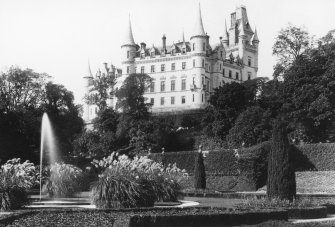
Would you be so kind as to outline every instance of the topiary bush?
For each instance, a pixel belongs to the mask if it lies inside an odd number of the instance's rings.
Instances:
[[[278,198],[287,200],[291,201],[295,198],[296,194],[296,187],[295,174],[293,165],[292,160],[291,147],[288,140],[286,128],[286,124],[281,120],[275,120],[274,125],[272,138],[271,149],[269,156],[268,163],[267,191],[268,198]]]
[[[33,187],[37,182],[37,174],[36,169],[34,165],[28,161],[21,163],[20,158],[7,161],[0,169],[0,211],[6,211],[20,208],[24,205],[28,203],[27,190]]]
[[[83,171],[79,168],[71,164],[57,163],[50,165],[50,171],[49,176],[46,181],[43,191],[47,193],[50,197],[54,197],[58,198],[63,197],[71,197],[77,192],[81,191],[83,179]]]
[[[201,151],[197,153],[197,156],[195,162],[194,179],[194,188],[197,189],[206,189],[206,176],[204,162],[203,158],[203,154]]]
[[[187,175],[186,172],[181,170],[174,165],[170,165],[165,167],[160,163],[155,162],[145,156],[137,157],[137,156],[132,159],[128,158],[126,155],[118,156],[113,153],[112,155],[99,161],[96,160],[92,162],[96,167],[102,170],[102,174],[100,175],[98,181],[93,185],[92,192],[92,203],[101,208],[122,208],[145,207],[153,206],[154,202],[161,201],[177,201],[180,189],[180,182],[182,182]]]

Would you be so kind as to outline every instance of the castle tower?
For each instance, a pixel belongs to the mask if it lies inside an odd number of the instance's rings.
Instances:
[[[131,24],[130,18],[129,16],[129,21],[128,25],[124,39],[123,43],[121,47],[122,53],[122,72],[124,75],[128,75],[135,72],[135,66],[134,66],[136,51],[137,46],[134,41]]]
[[[258,54],[259,42],[260,42],[258,36],[256,28],[255,29],[254,35],[252,40],[252,44],[255,48]],[[258,55],[259,54],[255,55],[254,63],[258,68]]]

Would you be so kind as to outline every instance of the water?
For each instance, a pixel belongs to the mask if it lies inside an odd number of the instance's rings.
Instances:
[[[56,162],[57,155],[55,143],[55,138],[52,130],[51,123],[48,117],[47,113],[44,113],[42,119],[41,131],[40,152],[40,199],[41,201],[42,193],[42,180],[43,160],[43,154],[47,154],[46,156],[49,160],[49,164]]]

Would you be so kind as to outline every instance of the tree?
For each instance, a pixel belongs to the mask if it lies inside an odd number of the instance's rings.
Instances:
[[[296,188],[295,173],[292,161],[292,156],[291,147],[288,140],[287,135],[286,127],[285,123],[281,120],[277,120],[274,122],[272,138],[271,149],[268,160],[268,167],[267,190],[267,194],[269,198],[279,198],[279,199],[292,201],[296,195]]]
[[[117,127],[119,115],[113,108],[109,107],[108,108],[101,110],[98,112],[98,116],[94,119],[93,120],[93,125],[94,129],[98,131],[100,133],[109,132],[113,132],[115,133],[117,129]]]
[[[239,148],[243,146],[249,147],[270,139],[271,135],[270,112],[263,109],[258,106],[253,106],[248,108],[238,116],[234,125],[229,131],[229,135],[227,137],[228,145],[233,148]]]
[[[89,89],[89,94],[85,96],[86,103],[91,104],[97,105],[99,109],[99,110],[103,110],[107,108],[108,107],[107,102],[107,100],[112,98],[114,94],[114,87],[116,82],[115,71],[116,70],[112,65],[112,69],[110,72],[108,67],[106,73],[101,73],[100,69],[96,75],[93,79],[93,86]]]
[[[206,189],[206,176],[204,163],[202,149],[201,151],[201,147],[200,146],[199,151],[196,156],[195,162],[194,177],[194,185],[195,189]]]
[[[303,28],[293,26],[290,24],[285,28],[280,30],[280,31],[273,46],[273,55],[276,55],[278,58],[278,62],[274,68],[274,76],[275,78],[282,75],[283,72],[288,69],[291,64],[297,59],[309,48],[311,43],[309,35],[307,31]]]

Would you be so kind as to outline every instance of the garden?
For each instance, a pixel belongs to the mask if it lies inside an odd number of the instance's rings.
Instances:
[[[12,67],[0,76],[0,226],[208,226],[335,226],[335,131],[335,92],[335,40],[330,34],[319,40],[319,47],[308,44],[308,32],[291,26],[281,31],[273,48],[274,53],[280,57],[272,79],[260,78],[242,83],[225,84],[215,89],[209,100],[210,106],[201,112],[178,116],[153,116],[143,94],[152,80],[145,74],[135,74],[126,78],[121,88],[116,91],[109,89],[115,85],[115,79],[103,74],[93,80],[92,95],[85,97],[85,102],[99,106],[97,118],[92,121],[93,130],[86,130],[80,115],[81,107],[75,104],[73,94],[61,85],[48,81],[48,75]],[[293,58],[282,47],[290,38],[295,34],[304,50]],[[118,100],[115,110],[107,105],[109,98],[115,94]]]

